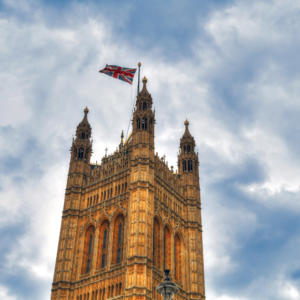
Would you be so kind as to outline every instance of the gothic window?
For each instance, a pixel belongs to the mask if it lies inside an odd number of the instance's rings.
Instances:
[[[187,169],[186,160],[183,160],[182,163],[183,167],[182,165],[183,169],[183,171],[184,173]]]
[[[97,261],[97,268],[104,268],[107,264],[108,248],[109,228],[109,223],[106,219],[105,221],[103,221],[100,227],[99,236],[99,249]]]
[[[191,148],[189,144],[187,147],[187,152],[189,153],[191,150]]]
[[[90,226],[87,230],[85,235],[84,244],[83,256],[82,263],[82,274],[89,273],[91,269],[92,259],[93,254],[94,234],[95,230],[94,226]]]
[[[116,218],[114,226],[113,242],[113,246],[112,263],[119,263],[122,261],[123,249],[123,243],[124,237],[123,239],[124,231],[124,219],[123,215],[120,215]]]
[[[152,122],[153,122],[152,118],[150,118],[149,123],[149,127],[151,130],[152,126]]]
[[[121,261],[121,252],[122,248],[121,247],[123,240],[122,242],[123,236],[123,225],[124,224],[120,223],[118,229],[118,241],[117,258],[117,263],[120,263]]]
[[[145,117],[143,117],[142,122],[142,129],[145,129],[143,130],[147,129],[147,118]]]
[[[140,129],[140,118],[137,118],[137,128]]]
[[[171,236],[170,229],[166,226],[165,225],[164,232],[164,269],[171,269]]]
[[[143,102],[143,110],[145,111],[147,108],[147,103],[145,102]]]
[[[85,139],[85,132],[82,132],[81,137],[83,139]]]
[[[153,262],[156,267],[160,268],[160,226],[158,221],[156,217],[154,220],[153,235]]]
[[[188,160],[188,171],[192,171],[193,169],[192,160]]]
[[[78,153],[78,157],[79,159],[83,159],[84,153],[84,149],[82,148],[80,148]]]
[[[139,111],[141,111],[142,105],[143,104],[139,103]]]
[[[180,282],[182,279],[182,243],[180,238],[178,234],[175,235],[174,248],[174,256],[175,262],[174,260],[175,272],[175,279]]]

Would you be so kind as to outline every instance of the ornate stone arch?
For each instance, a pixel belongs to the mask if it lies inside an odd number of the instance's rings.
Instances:
[[[112,264],[117,264],[122,262],[123,258],[124,242],[125,222],[125,217],[123,213],[118,213],[114,219],[113,233],[112,240]]]
[[[183,278],[183,251],[184,245],[182,235],[180,232],[176,232],[174,236],[174,274],[175,280],[181,283]]]
[[[157,267],[157,268],[161,268],[161,227],[162,221],[161,223],[161,218],[157,217],[159,216],[154,216],[153,221],[153,265]]]
[[[172,233],[172,229],[170,225],[166,224],[164,227],[163,232],[163,243],[164,241],[163,250],[163,259],[164,259],[163,263],[164,269],[171,269],[171,263],[172,261],[171,256],[171,252],[172,246],[171,248],[172,243],[171,239]]]
[[[98,269],[102,269],[106,267],[108,262],[108,255],[109,243],[110,229],[111,225],[108,218],[107,217],[105,218],[101,218],[101,222],[99,222],[99,227],[98,225],[99,230],[98,237],[99,238],[98,243],[98,251],[96,267]]]
[[[81,274],[86,274],[90,272],[92,264],[93,256],[93,252],[95,237],[95,228],[94,224],[89,224],[86,228],[84,236],[84,241],[82,259],[82,263]]]

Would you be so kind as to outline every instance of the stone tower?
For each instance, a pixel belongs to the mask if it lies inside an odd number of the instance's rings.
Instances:
[[[138,94],[132,120],[132,133],[125,142],[122,133],[119,147],[114,153],[104,156],[100,164],[89,163],[92,151],[91,127],[87,119],[88,109],[84,109],[84,118],[78,126],[71,148],[71,155],[54,276],[52,287],[51,300],[146,299],[163,299],[156,291],[156,287],[163,279],[163,269],[170,269],[171,278],[179,287],[179,292],[173,299],[205,299],[200,193],[198,156],[195,152],[195,142],[189,131],[189,122],[185,121],[185,131],[180,141],[178,160],[178,173],[169,168],[164,159],[155,154],[154,142],[155,114],[152,108],[152,98],[146,87],[147,81],[144,77],[142,90]]]

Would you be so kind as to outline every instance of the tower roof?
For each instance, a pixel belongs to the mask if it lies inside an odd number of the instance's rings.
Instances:
[[[185,131],[181,139],[180,140],[180,144],[182,145],[184,143],[190,143],[194,145],[195,145],[195,142],[193,136],[190,134],[189,129],[189,121],[186,119],[184,123],[185,127]]]
[[[146,77],[145,76],[142,80],[143,84],[142,90],[139,93],[137,97],[137,101],[141,99],[145,99],[145,98],[150,100],[152,104],[152,98],[150,93],[148,92],[147,87],[147,81],[148,81]]]
[[[79,137],[80,137],[82,132],[85,132],[89,138],[91,135],[91,127],[88,121],[87,116],[87,115],[89,111],[88,107],[85,107],[84,112],[84,116],[81,122],[78,124],[76,132],[76,136]]]

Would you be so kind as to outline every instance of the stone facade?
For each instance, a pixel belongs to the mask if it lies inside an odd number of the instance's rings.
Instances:
[[[185,131],[180,141],[178,160],[178,172],[169,169],[164,159],[155,154],[154,144],[155,115],[152,109],[152,98],[146,87],[147,81],[144,77],[142,91],[138,94],[132,121],[132,134],[125,142],[122,135],[118,150],[102,159],[101,164],[91,164],[90,160],[92,152],[91,127],[87,119],[88,109],[84,110],[84,118],[78,126],[71,148],[71,156],[61,226],[54,276],[52,287],[51,300],[71,300],[125,299],[163,299],[156,291],[156,286],[164,279],[163,270],[170,269],[171,279],[179,285],[179,292],[173,299],[205,299],[200,196],[198,161],[198,156],[195,152],[195,142],[188,129],[189,123],[185,121]]]

